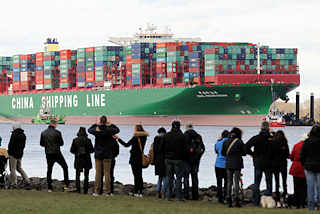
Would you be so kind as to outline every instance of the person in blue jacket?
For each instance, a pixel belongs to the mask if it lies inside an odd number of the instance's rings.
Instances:
[[[215,145],[215,151],[217,155],[216,160],[215,167],[215,171],[217,183],[217,192],[218,202],[220,203],[224,203],[225,197],[226,196],[227,176],[225,166],[226,161],[226,157],[222,155],[222,153],[223,143],[227,140],[229,135],[229,131],[225,130],[222,133],[220,138],[218,139],[216,144]],[[224,184],[222,187],[222,183],[224,182]]]

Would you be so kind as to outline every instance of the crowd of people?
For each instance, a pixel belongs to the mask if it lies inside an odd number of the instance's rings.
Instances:
[[[119,150],[119,145],[130,148],[130,156],[129,161],[134,179],[134,187],[130,195],[137,197],[143,197],[143,169],[147,168],[150,164],[154,165],[155,175],[158,176],[157,190],[159,198],[171,200],[175,197],[177,201],[192,200],[199,200],[198,174],[201,158],[205,151],[205,147],[201,135],[195,131],[191,122],[185,125],[185,133],[181,129],[181,123],[173,120],[171,129],[167,131],[163,126],[157,130],[158,134],[154,139],[149,151],[145,154],[144,149],[149,135],[141,124],[135,125],[132,138],[126,143],[119,135],[120,129],[108,121],[106,116],[101,116],[96,124],[93,124],[87,132],[95,137],[94,147],[85,129],[81,127],[73,140],[70,151],[75,156],[74,163],[76,178],[76,191],[81,193],[80,176],[83,171],[84,175],[83,193],[87,194],[89,186],[89,173],[93,166],[91,160],[91,153],[94,153],[95,167],[95,178],[93,196],[97,197],[105,192],[105,196],[112,196],[114,192],[114,170]],[[253,204],[258,207],[263,199],[260,192],[260,184],[264,173],[265,176],[266,190],[263,194],[265,198],[274,199],[277,207],[282,207],[288,196],[287,189],[287,176],[288,158],[292,163],[289,174],[293,176],[295,204],[297,208],[305,208],[307,198],[307,205],[310,211],[320,207],[320,157],[316,151],[320,148],[320,125],[314,125],[308,135],[294,146],[290,154],[287,138],[282,130],[272,132],[267,122],[263,122],[259,133],[244,143],[242,139],[242,130],[236,127],[231,130],[224,130],[214,146],[216,154],[215,170],[217,185],[217,198],[219,203],[225,204],[229,207],[241,207],[240,188],[241,171],[244,167],[243,157],[247,155],[253,157],[254,172]],[[44,147],[47,161],[47,183],[49,192],[53,192],[52,179],[52,167],[56,162],[62,167],[64,174],[64,190],[71,188],[69,180],[68,167],[60,149],[64,144],[61,132],[56,129],[58,123],[52,119],[47,129],[41,133],[40,146]],[[26,141],[24,131],[19,124],[15,122],[8,146],[8,152],[10,171],[10,188],[17,188],[16,170],[21,174],[25,185],[30,185],[30,180],[21,166],[21,162]],[[280,174],[282,179],[282,196],[280,192]],[[273,194],[273,176],[275,180],[275,194]]]

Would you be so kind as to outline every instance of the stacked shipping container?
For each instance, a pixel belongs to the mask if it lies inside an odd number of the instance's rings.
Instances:
[[[105,46],[82,48],[75,50],[63,50],[59,52],[41,52],[34,54],[18,55],[0,58],[0,71],[12,72],[13,91],[26,91],[34,89],[40,90],[45,89],[54,89],[58,88],[69,89],[76,87],[82,88],[101,87],[108,81],[114,87],[122,86],[131,87],[141,87],[145,85],[152,85],[201,84],[205,83],[212,84],[221,84],[235,82],[246,75],[253,75],[257,74],[258,49],[256,45],[248,43],[217,43],[172,42],[168,43],[136,43],[124,47],[116,46]],[[297,74],[297,49],[274,49],[264,45],[260,50],[260,73],[265,75],[292,74]]]

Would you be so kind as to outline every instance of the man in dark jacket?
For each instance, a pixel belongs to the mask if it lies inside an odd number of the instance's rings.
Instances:
[[[167,186],[166,181],[166,171],[164,155],[163,146],[163,138],[166,133],[166,129],[162,127],[157,130],[158,134],[154,139],[153,145],[154,163],[155,169],[155,173],[158,177],[157,187],[158,197],[163,199],[165,198],[166,186]]]
[[[309,137],[305,140],[301,149],[300,155],[300,159],[301,163],[305,170],[306,177],[307,183],[307,188],[308,208],[310,210],[314,210],[316,201],[317,205],[319,211],[320,203],[320,157],[319,153],[320,149],[320,125],[314,125],[309,133]]]
[[[17,184],[17,180],[16,171],[20,173],[27,185],[31,184],[27,175],[21,166],[21,160],[23,156],[23,152],[25,147],[26,139],[26,135],[25,137],[24,131],[21,127],[19,123],[14,123],[12,127],[13,129],[10,139],[8,147],[9,160],[11,173],[10,176],[10,187],[15,188]]]
[[[259,206],[260,200],[260,185],[263,173],[265,174],[266,180],[266,185],[267,189],[265,193],[266,196],[272,196],[272,166],[270,150],[270,144],[272,140],[272,137],[269,130],[269,122],[263,122],[261,126],[261,130],[259,134],[251,138],[246,144],[247,153],[253,157],[254,168],[254,187],[253,200],[255,206]],[[254,149],[254,151],[251,150],[252,146]]]
[[[166,173],[168,177],[168,182],[166,194],[166,199],[171,201],[173,187],[174,175],[176,175],[176,185],[175,187],[177,200],[183,200],[182,189],[182,179],[184,171],[184,167],[183,160],[185,159],[186,151],[186,145],[185,138],[180,128],[180,121],[172,121],[172,127],[171,131],[164,135],[163,143],[164,153],[166,168]]]
[[[234,127],[230,132],[230,136],[228,140],[224,142],[222,150],[222,153],[226,158],[227,184],[227,200],[230,208],[231,206],[232,208],[232,192],[233,180],[234,182],[234,190],[235,197],[236,207],[241,207],[239,199],[239,188],[241,169],[244,167],[243,160],[242,156],[245,156],[246,152],[245,150],[245,146],[242,140],[242,131],[238,128]]]
[[[184,195],[187,200],[189,197],[189,177],[191,173],[192,187],[192,200],[198,200],[199,198],[198,187],[199,180],[198,182],[198,174],[200,162],[200,160],[202,156],[205,151],[205,147],[203,143],[201,135],[196,132],[193,128],[193,124],[190,123],[186,124],[186,130],[184,134],[186,140],[187,148],[186,160],[184,161],[185,165],[184,182]]]
[[[60,131],[56,130],[57,125],[57,121],[53,119],[54,120],[51,120],[49,125],[48,128],[41,133],[40,143],[40,147],[41,146],[45,148],[46,157],[47,161],[47,176],[48,192],[52,192],[52,170],[55,163],[56,162],[62,167],[64,174],[64,190],[68,190],[69,185],[68,166],[60,150],[60,147],[64,145],[64,142]]]
[[[101,180],[102,172],[102,163],[104,168],[105,184],[106,191],[107,195],[111,195],[111,178],[110,174],[111,168],[111,163],[114,155],[113,146],[115,140],[113,136],[120,132],[119,128],[111,123],[107,122],[107,116],[100,116],[99,123],[91,126],[88,130],[89,133],[95,136],[95,147],[94,145],[95,153],[95,164],[96,168],[95,187],[95,191],[93,195],[96,196],[100,193]]]

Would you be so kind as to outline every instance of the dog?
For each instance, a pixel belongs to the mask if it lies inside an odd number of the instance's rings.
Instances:
[[[260,203],[263,208],[275,208],[276,204],[275,200],[271,197],[273,196],[262,196],[260,202]]]

